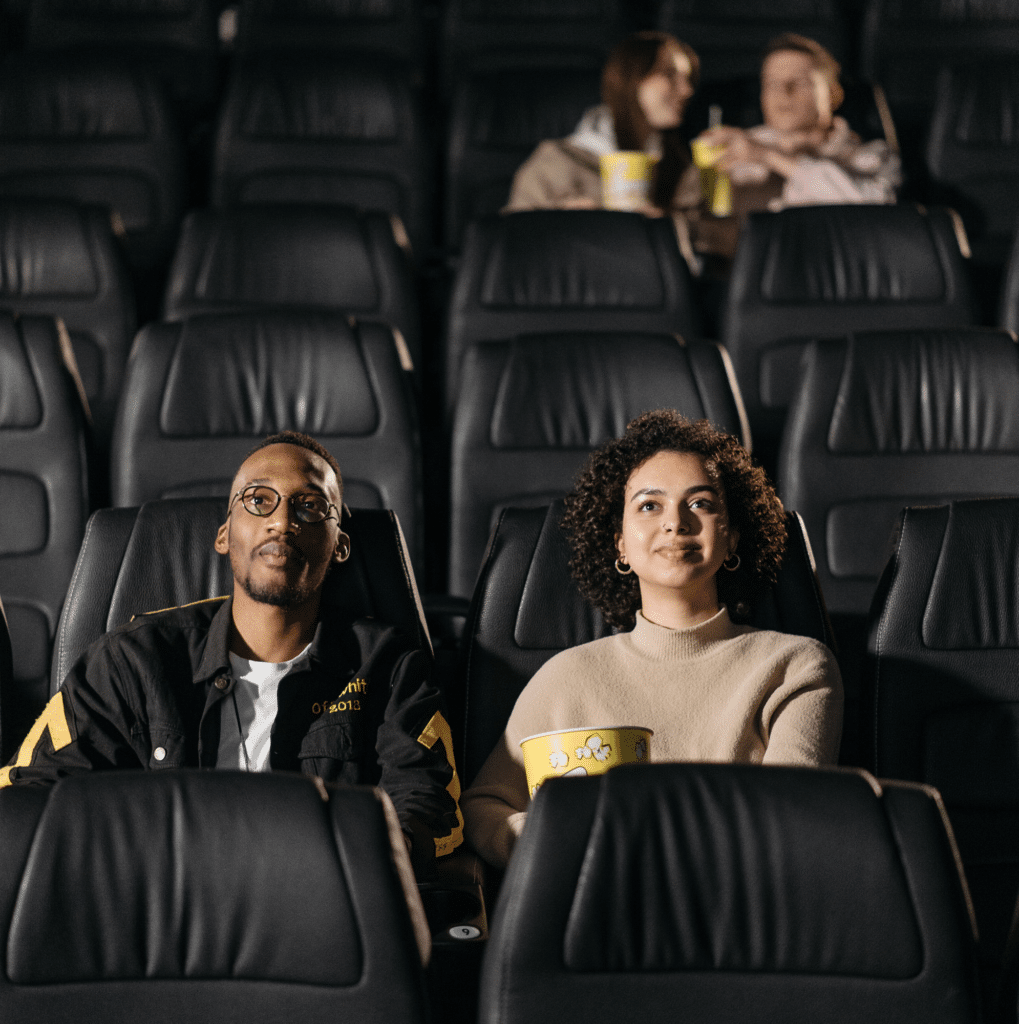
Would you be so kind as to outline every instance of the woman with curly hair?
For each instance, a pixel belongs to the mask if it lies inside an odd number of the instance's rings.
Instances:
[[[504,867],[522,828],[529,799],[519,741],[534,734],[598,726],[637,725],[653,729],[652,760],[825,765],[836,761],[842,721],[842,685],[833,654],[817,640],[737,625],[729,614],[775,578],[786,544],[783,507],[765,475],[735,438],[716,430],[706,421],[690,422],[671,410],[658,410],[633,419],[623,436],[594,451],[568,499],[563,524],[571,545],[571,570],[581,591],[622,632],[561,652],[544,664],[521,693],[503,735],[462,800],[467,838],[486,861]]]

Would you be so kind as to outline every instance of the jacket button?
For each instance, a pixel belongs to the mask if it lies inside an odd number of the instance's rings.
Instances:
[[[160,746],[155,748],[153,752],[153,756],[155,760],[160,761],[164,760],[166,756],[166,751],[164,747]]]
[[[214,686],[221,691],[225,691],[229,687],[230,683],[229,678],[220,676],[216,679]]]

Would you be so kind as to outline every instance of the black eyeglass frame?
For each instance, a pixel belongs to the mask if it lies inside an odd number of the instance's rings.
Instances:
[[[232,496],[228,509],[228,515],[232,510],[234,502],[241,497],[241,505],[245,512],[258,518],[266,518],[274,513],[283,499],[282,495],[273,487],[263,484],[252,484],[241,489]],[[312,525],[323,523],[333,518],[340,524],[340,511],[334,503],[327,501],[326,514],[320,519],[309,519],[304,516],[300,508],[295,504],[295,500],[308,495],[325,500],[324,496],[313,491],[303,491],[292,495],[287,499],[288,503],[299,521]],[[263,512],[253,511],[246,505],[243,499],[244,493],[263,489],[276,495],[276,502],[272,507]],[[329,508],[337,512],[335,517],[329,515]]]

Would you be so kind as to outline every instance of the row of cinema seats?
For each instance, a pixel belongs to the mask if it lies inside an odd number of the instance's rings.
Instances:
[[[645,1002],[684,998],[693,1019],[728,1019],[735,990],[789,1021],[808,1004],[827,1019],[1016,1020],[1016,995],[1003,956],[1019,880],[1015,787],[1019,748],[1014,712],[1018,500],[963,501],[905,511],[871,616],[869,707],[879,776],[937,786],[942,793],[854,774],[693,765],[619,771],[605,778],[550,784],[540,798],[494,909],[482,984],[481,1016],[511,1022],[537,999],[563,999],[579,985],[598,987],[600,1005],[639,985]],[[3,906],[15,916],[1,1001],[60,1000],[59,983],[78,982],[77,999],[108,1001],[107,1019],[148,995],[144,986],[102,988],[112,980],[224,978],[224,998],[241,978],[281,981],[282,964],[261,943],[230,945],[234,932],[216,927],[212,963],[180,957],[162,910],[167,876],[214,892],[218,920],[256,925],[250,903],[235,917],[221,902],[241,897],[195,849],[209,846],[215,824],[235,840],[258,781],[214,774],[208,784],[158,771],[142,778],[111,776],[65,782],[52,795],[11,790],[0,797],[6,845]],[[450,687],[458,760],[464,783],[469,785],[529,675],[560,648],[605,634],[606,627],[571,588],[556,507],[502,513],[471,609],[461,688]],[[223,510],[217,499],[193,499],[102,511],[94,518],[61,621],[55,679],[89,639],[145,608],[204,597],[222,591],[230,571],[209,544]],[[356,509],[350,522],[354,557],[331,582],[352,614],[367,611],[405,623],[428,643],[402,538],[391,514]],[[802,529],[790,515],[791,548],[777,584],[747,615],[752,622],[833,640]],[[323,829],[300,819],[308,802],[292,791],[298,821],[258,845],[263,875],[296,835],[317,851]],[[424,886],[432,937],[451,945],[439,890]],[[345,986],[374,977],[377,953],[364,955],[366,967],[326,981],[337,1000]],[[126,841],[92,855],[82,836],[100,838],[96,814]],[[162,828],[179,828],[170,806],[187,808],[186,844],[158,841]],[[271,779],[257,795],[260,820],[285,783]],[[326,845],[340,844],[340,863],[363,863],[344,854],[348,829],[337,824]],[[158,936],[143,958],[123,934]],[[974,969],[971,913],[979,925],[979,987]],[[218,798],[235,802],[234,813],[217,818]],[[301,858],[302,892],[310,891],[307,854]],[[461,954],[437,948],[447,967]],[[92,869],[105,873],[103,886],[87,881]],[[263,899],[259,886],[244,885],[249,898]],[[333,912],[347,929],[343,898]],[[372,931],[355,910],[364,942]],[[484,911],[471,921],[484,936]],[[70,807],[91,818],[86,830]],[[125,912],[139,927],[124,929]]]
[[[144,325],[118,392],[104,407],[91,396],[98,430],[87,432],[65,363],[71,357],[57,324],[36,315],[3,318],[2,470],[17,490],[27,525],[4,553],[2,589],[16,638],[16,661],[30,717],[45,686],[56,623],[89,511],[97,505],[131,506],[158,497],[225,493],[226,482],[252,442],[274,429],[304,429],[322,438],[346,468],[349,503],[397,510],[428,593],[470,597],[491,527],[504,507],[541,504],[566,491],[585,454],[646,408],[677,407],[754,442],[790,507],[804,509],[825,588],[844,637],[846,679],[858,677],[859,627],[881,565],[880,550],[897,509],[911,499],[1014,492],[1006,438],[1015,345],[1002,331],[950,328],[969,321],[962,261],[947,212],[904,207],[797,209],[753,217],[734,272],[724,349],[697,338],[686,272],[668,224],[619,213],[530,213],[476,222],[468,235],[471,254],[455,287],[444,357],[421,366],[408,293],[400,287],[403,260],[385,218],[333,210],[194,212],[183,235],[165,304],[166,321]],[[61,250],[45,231],[27,230],[32,205],[7,208],[9,266],[31,270],[10,284],[10,308],[38,315],[56,288]],[[84,287],[78,304],[65,296],[60,309],[76,353],[99,351],[92,364],[116,368],[113,346],[102,348],[101,311]],[[820,343],[809,388],[799,387],[799,356],[810,339],[852,336],[845,349]],[[780,464],[777,451],[787,403],[795,397],[793,447]],[[78,220],[73,207],[45,208],[44,227]],[[109,445],[88,462],[104,412]],[[111,497],[88,500],[108,471]],[[842,419],[834,448],[826,440],[837,413]],[[18,250],[25,236],[43,244]],[[871,338],[864,331],[907,330]]]
[[[423,259],[437,246],[456,252],[468,220],[496,212],[507,198],[511,175],[539,140],[569,134],[584,109],[597,101],[599,70],[607,48],[626,31],[626,6],[617,0],[535,4],[526,13],[494,5],[447,4],[442,69],[460,82],[446,100],[420,88],[421,11],[409,0],[354,12],[348,0],[290,9],[278,0],[257,0],[241,5],[236,59],[220,86],[213,6],[205,0],[178,0],[164,13],[159,3],[140,4],[132,16],[123,0],[95,0],[80,14],[60,0],[31,0],[26,52],[11,53],[0,66],[0,195],[73,198],[110,205],[124,225],[134,266],[147,285],[164,267],[176,228],[187,206],[287,202],[343,203],[398,214]],[[877,103],[871,86],[850,87],[847,115],[861,135],[901,141],[908,170],[907,193],[913,199],[950,202],[961,209],[980,259],[1000,268],[1019,208],[1015,199],[1019,162],[1015,125],[1019,20],[973,1],[962,14],[918,2],[906,10],[892,0],[871,0],[862,75],[883,86]],[[756,53],[769,36],[791,27],[817,37],[845,56],[845,31],[833,0],[805,0],[793,13],[763,2],[737,35],[724,4],[684,0],[635,21],[670,28],[702,50],[705,83],[687,118],[691,135],[706,126],[709,105],[720,106],[729,123],[758,124]],[[181,103],[210,107],[197,151],[179,117]],[[134,36],[138,45],[119,62],[110,55]]]

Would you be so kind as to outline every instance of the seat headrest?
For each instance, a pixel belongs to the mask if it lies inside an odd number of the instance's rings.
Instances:
[[[763,246],[759,287],[761,300],[771,304],[826,303],[937,302],[946,298],[947,285],[942,270],[942,258],[925,215],[913,206],[816,206],[786,209],[779,215],[763,213],[752,214],[741,246]]]
[[[491,416],[491,440],[494,448],[577,449],[585,452],[623,433],[628,422],[639,413],[656,408],[680,408],[693,418],[706,412],[685,347],[679,338],[660,335],[620,334],[538,334],[519,337],[510,343]]]
[[[1005,331],[927,331],[919,332],[869,332],[852,335],[846,344],[845,363],[827,439],[828,451],[841,454],[891,454],[949,452],[1019,452],[1019,408],[1014,397],[1019,393],[1019,351],[1014,338]]]
[[[73,203],[18,201],[0,202],[0,297],[40,298],[94,297],[100,286],[83,209]]]
[[[506,216],[489,252],[479,294],[482,306],[504,308],[589,308],[612,307],[633,310],[661,308],[666,298],[664,282],[657,266],[657,249],[644,218],[612,211],[589,211],[580,218],[568,211],[532,211]]]
[[[643,768],[620,768],[600,777],[598,799],[564,939],[566,969],[579,972],[720,971],[838,975],[909,980],[921,970],[925,952],[913,912],[913,897],[883,809],[867,779],[859,775],[749,766],[657,765],[651,786]]]
[[[42,417],[42,403],[33,369],[20,334],[11,313],[0,312],[0,405],[0,429],[24,429],[38,426]]]
[[[355,332],[345,317],[334,315],[274,315],[268,314],[193,318],[182,323],[166,380],[159,416],[160,430],[167,437],[199,437],[258,436],[292,428],[314,435],[370,435],[378,428],[380,416],[374,390]]]
[[[108,773],[67,779],[55,786],[41,815],[24,871],[8,938],[7,974],[14,983],[23,985],[146,979],[246,979],[350,987],[362,977],[364,952],[351,901],[348,875],[331,810],[311,780],[276,774],[254,777],[241,773]],[[385,830],[380,803],[370,789],[344,793],[348,828]]]

